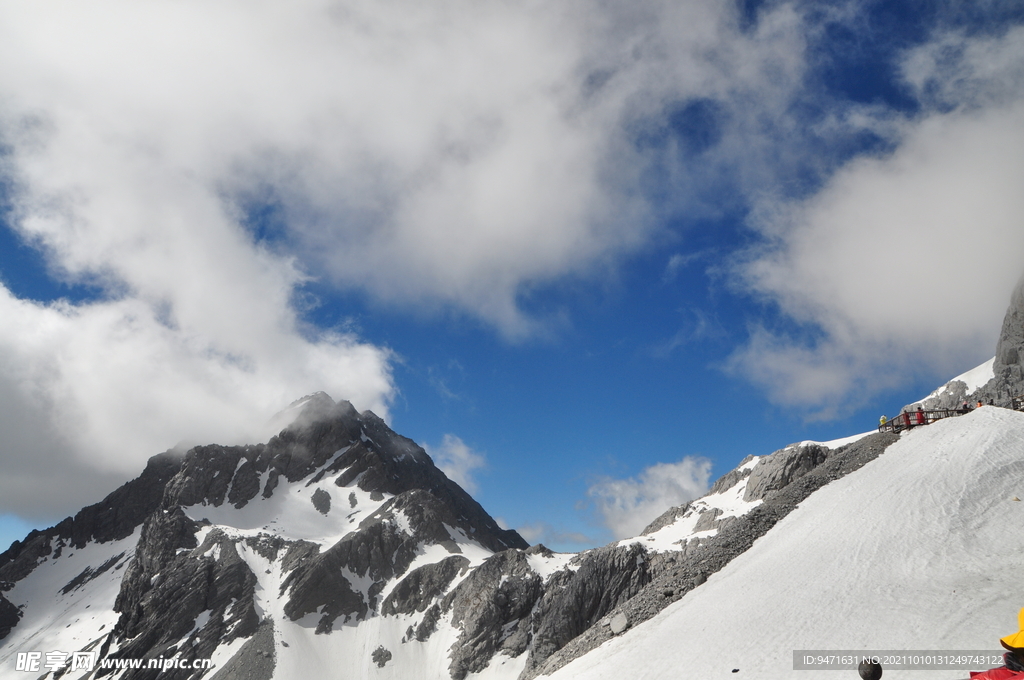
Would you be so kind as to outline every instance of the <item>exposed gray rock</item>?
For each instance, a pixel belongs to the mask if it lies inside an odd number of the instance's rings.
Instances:
[[[22,616],[21,611],[0,593],[0,640],[6,637],[17,624]]]
[[[374,650],[371,656],[372,660],[377,666],[379,668],[383,668],[392,657],[392,653],[381,645]]]
[[[63,539],[58,538],[53,529],[45,531],[33,531],[22,541],[15,541],[11,548],[0,557],[0,591],[7,591],[14,587],[15,583],[31,573],[38,564],[53,552],[52,543],[56,541],[61,544]]]
[[[795,480],[803,476],[822,463],[829,454],[829,448],[815,444],[790,446],[760,459],[751,471],[744,495],[744,500],[748,502],[765,498],[769,493],[783,488]]]
[[[650,535],[671,524],[681,517],[690,509],[691,503],[687,502],[685,504],[671,508],[658,517],[642,530],[641,535]]]
[[[255,577],[235,549],[234,542],[218,530],[210,532],[201,546],[196,546],[195,533],[200,526],[176,509],[156,512],[144,523],[135,558],[126,570],[114,608],[121,614],[112,636],[123,643],[110,658],[136,658],[149,659],[176,656],[183,659],[209,658],[219,644],[254,635],[259,622],[254,603]],[[127,670],[121,677],[131,680],[154,678],[181,680],[192,675],[192,669],[167,669],[154,673],[155,669]],[[197,616],[206,611],[211,612],[203,628],[193,631]]]
[[[501,529],[474,499],[437,469],[422,448],[395,433],[372,412],[357,413],[350,403],[315,395],[303,403],[300,417],[265,444],[250,446],[201,446],[152,458],[143,474],[106,498],[45,532],[34,532],[0,555],[0,593],[27,575],[42,561],[58,558],[63,550],[85,545],[88,541],[124,538],[143,525],[134,558],[127,565],[115,606],[121,617],[103,644],[102,653],[117,648],[116,657],[148,658],[210,654],[219,644],[258,633],[259,618],[254,605],[255,578],[236,550],[236,540],[279,566],[284,574],[285,614],[295,619],[317,611],[319,633],[330,633],[338,616],[361,618],[376,609],[383,587],[406,572],[422,545],[440,544],[455,555],[407,575],[396,587],[385,610],[423,613],[412,634],[426,640],[442,615],[438,602],[469,564],[453,537],[461,535],[494,552],[528,546],[516,532]],[[308,485],[329,478],[339,487],[356,486],[377,501],[393,495],[373,516],[363,520],[356,530],[325,551],[315,544],[268,535],[232,539],[216,529],[208,533],[201,547],[194,544],[201,524],[189,519],[182,508],[229,503],[240,508],[262,496],[269,498],[283,485],[304,482]],[[126,565],[124,557],[85,569],[63,587],[67,594],[106,571]],[[4,598],[0,602],[0,631],[8,631],[20,618],[17,608]],[[326,515],[333,506],[331,493],[317,487],[311,495],[311,504]],[[498,628],[502,649],[525,648],[525,633],[506,635]],[[369,580],[370,586],[353,587],[345,575]],[[148,677],[149,668],[124,674],[133,679]],[[358,504],[357,494],[346,489],[351,508]],[[168,669],[159,677],[174,680],[178,671]],[[193,631],[201,614],[205,625]],[[502,586],[499,601],[511,586]]]
[[[256,633],[244,643],[237,653],[220,668],[216,670],[211,680],[271,680],[276,666],[276,652],[273,631],[273,623],[269,618],[260,623]]]
[[[611,619],[609,623],[610,630],[613,635],[618,635],[625,631],[629,626],[629,620],[627,616],[624,612],[617,612]]]
[[[751,468],[744,468],[755,456],[749,455],[742,460],[738,466],[721,477],[714,483],[708,493],[711,494],[718,494],[732,488],[741,481],[751,475]]]
[[[311,501],[316,510],[322,514],[326,515],[329,513],[331,506],[331,495],[321,488],[317,488],[311,496]]]
[[[262,495],[270,498],[282,478],[291,483],[308,478],[309,484],[331,475],[339,488],[355,484],[377,501],[387,494],[397,496],[410,491],[426,490],[472,533],[471,537],[490,550],[499,551],[512,547],[525,548],[529,545],[514,531],[501,529],[476,501],[435,466],[429,456],[415,442],[397,434],[372,412],[358,413],[346,400],[328,407],[329,397],[321,395],[307,400],[301,417],[266,444],[239,447],[207,446],[196,447],[187,452],[176,474],[166,482],[162,504],[164,508],[205,504],[219,506],[226,500],[240,508],[257,495],[260,475],[268,473]],[[324,492],[314,493],[314,502],[321,502]],[[356,496],[350,492],[349,503],[355,508]]]
[[[454,578],[468,569],[470,563],[468,559],[460,555],[453,555],[439,562],[422,566],[412,571],[397,584],[381,605],[381,613],[385,615],[408,614],[425,611],[434,601],[445,593]]]
[[[1024,278],[1018,284],[1011,296],[1010,304],[1004,318],[996,348],[994,371],[997,376],[1003,375],[1008,371],[1013,371],[1015,376],[1019,381],[1021,360],[1024,355]]]
[[[404,537],[389,523],[378,522],[373,528],[351,534],[324,553],[309,557],[295,566],[282,585],[282,590],[290,593],[284,609],[286,615],[294,621],[314,611],[321,614],[316,633],[330,633],[337,618],[341,616],[363,618],[369,610],[369,605],[362,593],[354,590],[341,569],[346,568],[360,576],[366,576],[372,564],[378,577],[389,570],[388,558],[404,546]],[[413,549],[407,548],[407,560],[411,563]]]
[[[918,402],[905,406],[901,411],[916,411],[918,406],[926,410],[960,409],[965,401],[972,405],[967,384],[959,380],[949,381],[940,393]]]
[[[414,632],[414,636],[416,640],[422,642],[428,639],[431,634],[436,630],[436,626],[441,616],[440,606],[435,604],[427,609],[423,619],[417,626]]]
[[[452,611],[451,621],[463,631],[450,654],[450,672],[453,680],[463,680],[468,673],[478,672],[486,668],[494,654],[501,651],[514,658],[526,650],[530,640],[531,611],[543,592],[543,580],[530,567],[526,556],[520,550],[507,550],[491,557],[478,567],[444,599],[441,605],[442,611]]]
[[[320,549],[319,545],[309,541],[299,540],[290,542],[286,553],[281,561],[282,571],[288,572],[302,565],[315,558],[319,553]]]
[[[234,474],[227,500],[237,508],[242,508],[259,493],[260,473],[252,460],[246,459],[237,469]]]
[[[698,520],[694,526],[694,532],[706,531],[715,527],[715,519],[724,513],[720,508],[701,508],[698,512]]]
[[[454,515],[451,508],[426,490],[414,489],[402,493],[388,501],[373,515],[363,520],[356,531],[346,536],[324,553],[311,557],[295,567],[284,582],[284,588],[289,590],[289,599],[284,612],[294,620],[314,611],[320,611],[321,622],[317,629],[328,633],[338,616],[362,618],[377,605],[377,597],[389,580],[404,573],[415,558],[419,544],[445,544],[453,552],[458,549],[445,526],[465,526],[466,534],[475,537],[483,533]],[[418,587],[430,587],[429,596],[418,610],[423,611],[440,591],[436,590],[442,580],[447,577],[446,587],[466,562],[453,561],[436,571],[428,570],[411,577]],[[354,591],[342,573],[343,568],[360,578],[369,577],[374,583],[365,595]],[[408,603],[399,604],[401,598],[410,596],[400,586],[389,606],[407,609]],[[412,535],[405,532],[394,518],[401,513],[405,518]]]
[[[75,515],[46,530],[30,532],[24,540],[13,542],[9,549],[0,554],[0,591],[10,590],[14,583],[28,575],[42,559],[51,554],[54,545],[81,548],[89,541],[106,542],[126,538],[155,510],[160,507],[160,498],[164,486],[180,467],[183,457],[179,452],[169,451],[150,458],[142,474],[137,478],[121,486],[100,502],[82,509]]]
[[[65,595],[98,577],[113,567],[124,558],[125,553],[123,552],[112,557],[95,569],[91,567],[87,567],[77,576],[62,588],[60,592]]]
[[[968,400],[972,405],[979,400],[986,404],[1009,407],[1013,398],[1024,394],[1024,319],[1024,279],[1022,279],[1012,293],[1009,306],[1005,315],[996,347],[993,368],[994,377],[985,385],[970,395]]]
[[[574,559],[580,564],[577,570],[567,569],[552,575],[547,584],[545,592],[532,617],[534,634],[529,658],[524,672],[528,675],[543,664],[548,657],[593,626],[605,615],[639,593],[651,580],[650,562],[646,549],[637,543],[625,547],[609,546],[586,552]]]
[[[437,470],[419,446],[393,433],[374,415],[319,399],[315,406],[328,420],[304,419],[264,445],[240,447],[199,446],[169,462],[148,482],[156,497],[114,607],[122,614],[107,644],[118,641],[118,657],[209,656],[218,645],[240,637],[251,637],[216,678],[271,677],[275,665],[260,636],[273,640],[269,621],[261,624],[254,603],[256,579],[235,549],[238,540],[268,560],[277,561],[285,573],[286,615],[295,620],[316,611],[318,633],[331,633],[339,617],[361,619],[375,610],[384,615],[423,615],[409,626],[405,640],[426,640],[447,613],[460,632],[448,669],[455,680],[485,668],[499,651],[513,657],[529,652],[524,678],[555,668],[607,638],[639,623],[701,583],[771,527],[811,491],[863,463],[893,440],[877,439],[835,453],[813,446],[784,449],[749,471],[734,471],[717,482],[714,489],[729,489],[749,474],[748,495],[765,501],[745,517],[722,519],[716,511],[705,512],[698,524],[720,529],[715,537],[694,542],[677,555],[649,555],[641,545],[611,546],[581,554],[574,565],[544,580],[530,568],[528,555],[552,555],[543,545],[528,548],[516,533],[501,530],[474,500]],[[333,479],[338,487],[356,486],[376,497],[393,496],[351,533],[323,553],[318,545],[269,535],[232,539],[215,529],[196,547],[197,524],[182,512],[181,505],[230,503],[239,507],[257,498],[262,474],[268,478],[262,493],[272,495],[279,484]],[[29,536],[0,566],[0,573],[18,578],[74,540],[73,519],[61,529]],[[470,565],[452,538],[455,531],[498,553],[449,590]],[[435,564],[408,571],[422,545],[443,545],[455,554]],[[74,590],[120,561],[84,570],[65,587]],[[331,510],[331,494],[316,489],[310,501],[322,513]],[[0,595],[0,631],[18,612]],[[390,651],[381,646],[371,657],[379,667],[389,662]],[[394,579],[399,579],[378,609],[379,596]],[[168,670],[159,676],[168,680],[187,677]],[[658,519],[666,523],[679,514],[677,509]],[[357,577],[364,585],[355,589],[347,576]],[[357,505],[356,493],[348,492],[350,507]],[[206,623],[193,631],[200,614]],[[110,517],[99,510],[90,517]],[[130,678],[150,677],[141,671]]]
[[[227,493],[243,455],[248,454],[245,461],[251,463],[250,458],[255,458],[255,451],[246,450],[250,447],[224,447],[217,445],[195,447],[187,452],[180,470],[167,484],[164,490],[164,507],[169,508],[177,505],[188,506],[204,503],[216,506],[222,505],[226,499]],[[236,504],[250,499],[236,494]]]

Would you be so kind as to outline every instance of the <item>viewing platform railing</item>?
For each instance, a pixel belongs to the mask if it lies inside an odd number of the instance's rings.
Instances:
[[[885,422],[879,424],[879,431],[898,433],[922,425],[926,425],[945,418],[964,415],[971,412],[975,408],[961,408],[957,409],[945,409],[912,411],[904,412]],[[1024,394],[1011,399],[1009,406],[1012,410],[1024,411]]]
[[[972,409],[939,409],[941,410],[915,411],[905,412],[879,425],[879,431],[898,433],[917,426],[930,424],[941,419],[963,415],[969,413]]]

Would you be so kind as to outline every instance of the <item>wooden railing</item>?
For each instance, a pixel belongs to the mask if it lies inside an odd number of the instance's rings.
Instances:
[[[932,423],[941,419],[963,415],[969,413],[971,409],[943,409],[939,410],[922,410],[905,412],[879,425],[879,431],[898,433],[911,428]]]
[[[922,425],[926,425],[945,418],[964,415],[975,409],[971,408],[960,408],[958,409],[920,410],[902,413],[892,419],[879,424],[879,431],[898,433]],[[1009,408],[1019,411],[1024,411],[1024,394],[1011,399]]]

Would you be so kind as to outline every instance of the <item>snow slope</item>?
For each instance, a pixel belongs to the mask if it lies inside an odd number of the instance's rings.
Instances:
[[[0,646],[0,677],[14,667],[17,652],[90,651],[98,645],[117,621],[118,615],[113,610],[124,568],[132,559],[140,533],[138,529],[134,534],[122,540],[105,543],[91,543],[80,549],[71,548],[59,541],[54,542],[54,552],[43,560],[49,568],[37,568],[6,594],[12,603],[25,609],[25,616]],[[31,603],[42,601],[54,603],[47,607],[26,607]]]
[[[919,402],[936,399],[945,393],[950,392],[953,385],[958,382],[966,384],[966,394],[971,394],[988,383],[994,376],[994,370],[995,357],[974,368],[952,379],[935,390]]]
[[[998,638],[1016,631],[1017,613],[1024,603],[1020,566],[1024,548],[1024,503],[1012,499],[1024,496],[1024,414],[988,406],[966,415],[910,431],[875,461],[816,492],[745,552],[691,593],[656,616],[552,674],[553,680],[708,678],[814,678],[821,672],[793,670],[793,650],[999,650]],[[937,680],[966,678],[966,671],[889,670],[883,677]],[[837,671],[824,677],[856,677],[855,671]]]

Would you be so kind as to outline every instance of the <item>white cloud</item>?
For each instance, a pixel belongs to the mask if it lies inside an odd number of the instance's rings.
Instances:
[[[437,467],[471,495],[478,491],[478,486],[473,476],[475,471],[485,468],[487,464],[483,454],[474,451],[463,442],[459,437],[449,434],[445,434],[441,445],[436,448],[424,445],[424,448],[434,460]]]
[[[602,523],[616,539],[636,536],[652,521],[668,509],[703,495],[708,491],[711,471],[711,461],[703,458],[687,456],[677,463],[659,463],[644,469],[637,478],[617,479],[606,477],[599,479],[588,488],[587,495],[595,505]]]
[[[914,81],[926,90],[933,76],[944,82],[961,82],[960,106],[948,111],[948,91],[941,97],[947,105],[943,112],[930,111],[902,124],[897,148],[888,155],[855,159],[835,174],[819,193],[801,202],[764,202],[757,224],[771,244],[739,267],[744,285],[778,305],[781,312],[811,331],[812,340],[804,340],[756,326],[750,343],[733,357],[733,367],[764,386],[779,403],[815,408],[827,415],[842,402],[861,401],[918,373],[939,371],[954,374],[991,355],[1009,296],[1024,270],[1024,233],[1019,222],[1024,210],[1024,92],[1019,65],[997,74],[985,69],[979,82],[975,65],[959,61],[958,75],[924,69],[934,45],[908,56]],[[1001,52],[1019,52],[1024,44],[1024,31],[1017,30],[1001,38]],[[988,38],[983,49],[968,41],[960,54],[991,54],[998,51]]]
[[[246,337],[247,323],[236,329],[201,323],[167,325],[153,306],[132,298],[76,306],[60,303],[46,306],[16,299],[0,286],[0,428],[4,433],[4,474],[0,480],[2,508],[31,516],[70,512],[99,499],[119,482],[138,474],[147,458],[186,439],[194,443],[237,443],[267,441],[269,417],[297,396],[323,388],[384,415],[393,390],[387,352],[347,337],[323,333],[310,340],[293,329],[264,318],[255,322],[263,326],[258,337]],[[267,301],[248,300],[253,314],[282,312]],[[238,281],[242,286],[259,283],[250,279]]]
[[[383,414],[393,391],[386,350],[303,325],[292,302],[298,286],[310,275],[416,309],[451,307],[490,322],[508,337],[528,336],[542,324],[519,307],[522,292],[562,276],[592,274],[648,241],[655,221],[644,196],[647,168],[665,167],[664,196],[694,197],[737,158],[768,158],[779,127],[764,135],[754,129],[782,116],[803,71],[801,18],[786,4],[764,14],[755,30],[743,32],[728,4],[643,2],[624,5],[446,0],[437,3],[298,0],[292,2],[169,0],[70,2],[0,3],[0,178],[10,205],[9,225],[45,254],[56,277],[96,285],[104,297],[91,303],[39,305],[0,289],[0,393],[7,445],[1,507],[27,512],[75,508],[137,469],[142,459],[182,439],[225,442],[249,437],[260,418],[303,394],[321,389]],[[693,101],[712,102],[722,110],[716,145],[691,164],[681,143],[638,149],[637,132],[663,125],[667,109]],[[284,221],[268,242],[253,237],[245,210],[274,203]],[[453,467],[470,475],[472,458]]]
[[[451,0],[435,3],[302,0],[282,5],[238,0],[77,4],[44,0],[0,10],[0,89],[6,141],[13,149],[13,173],[33,218],[21,228],[51,246],[72,275],[103,271],[118,260],[116,276],[138,275],[128,285],[151,287],[150,261],[121,262],[125,246],[175,250],[195,237],[213,212],[238,222],[232,201],[277,201],[287,222],[283,238],[306,270],[343,286],[363,287],[380,300],[421,307],[453,306],[491,322],[512,338],[536,332],[538,320],[522,313],[518,297],[526,288],[570,274],[587,274],[645,243],[653,227],[641,172],[652,164],[668,169],[669,195],[693,197],[721,172],[722,159],[707,155],[690,164],[675,143],[657,150],[634,148],[633,132],[663,125],[667,110],[695,99],[718,102],[722,158],[765,156],[771,136],[752,131],[783,112],[803,69],[800,18],[787,5],[765,15],[754,33],[740,32],[734,7],[653,1],[601,7],[583,3],[509,3]],[[238,238],[238,234],[213,229],[209,240]],[[166,232],[150,244],[156,230],[181,230],[178,240]]]

